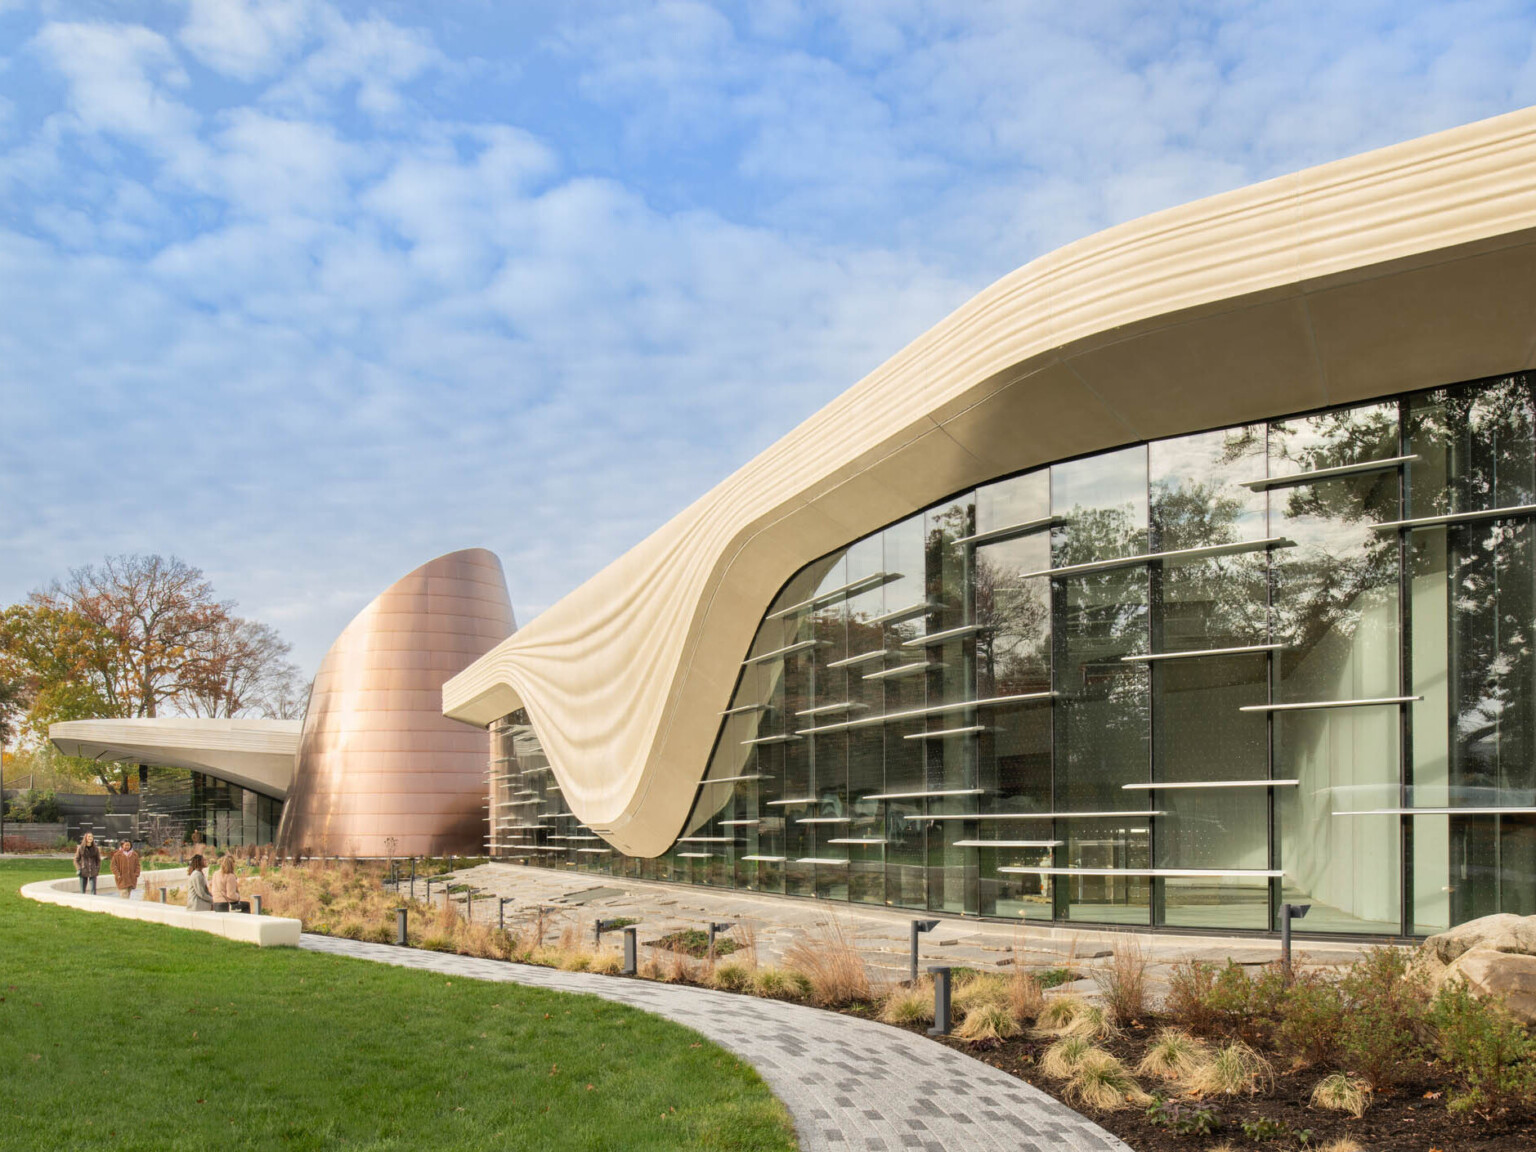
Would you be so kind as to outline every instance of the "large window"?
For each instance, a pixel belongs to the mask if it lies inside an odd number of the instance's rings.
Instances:
[[[1117,449],[998,480],[941,502],[802,569],[769,607],[743,665],[694,809],[675,847],[658,862],[625,859],[569,815],[525,716],[512,715],[494,729],[492,837],[497,852],[538,863],[893,906],[1032,920],[1270,931],[1282,900],[1313,905],[1297,931],[1354,934],[1429,933],[1490,911],[1536,912],[1536,376],[1521,375]]]

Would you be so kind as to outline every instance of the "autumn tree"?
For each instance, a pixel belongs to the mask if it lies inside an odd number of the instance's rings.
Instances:
[[[187,669],[182,704],[191,713],[213,717],[235,717],[254,714],[293,719],[302,706],[298,669],[287,659],[292,646],[267,624],[227,614],[212,630],[200,659]]]

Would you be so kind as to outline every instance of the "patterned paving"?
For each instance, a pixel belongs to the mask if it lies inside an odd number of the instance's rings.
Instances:
[[[792,1113],[804,1152],[922,1149],[926,1152],[1029,1152],[1130,1151],[1120,1140],[1032,1086],[954,1050],[899,1029],[799,1005],[701,989],[507,963],[305,934],[301,948],[472,978],[510,982],[568,992],[592,994],[661,1015],[692,1028],[750,1062]]]

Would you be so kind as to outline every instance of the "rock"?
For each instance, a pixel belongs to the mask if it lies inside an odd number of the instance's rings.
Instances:
[[[1536,1025],[1536,956],[1503,951],[1484,946],[1478,946],[1464,952],[1445,969],[1440,978],[1441,985],[1455,979],[1464,980],[1469,990],[1478,995],[1501,998],[1514,1016],[1526,1025]]]
[[[1429,937],[1423,946],[1441,965],[1450,965],[1465,953],[1475,948],[1486,948],[1497,952],[1536,956],[1536,916],[1523,917],[1511,914],[1495,914],[1470,921],[1445,932]]]

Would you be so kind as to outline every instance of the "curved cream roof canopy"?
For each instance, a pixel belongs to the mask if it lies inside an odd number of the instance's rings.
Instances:
[[[94,759],[177,767],[197,771],[281,800],[291,785],[302,726],[301,721],[252,718],[156,717],[65,721],[50,724],[49,739],[64,754]]]
[[[687,815],[738,672],[760,618],[782,582],[808,561],[970,485],[1010,472],[1127,443],[1529,367],[1536,357],[1536,109],[1527,109],[1165,211],[1068,245],[993,284],[623,556],[444,685],[446,714],[481,726],[524,705],[574,812],[624,852],[652,856],[668,848]]]

